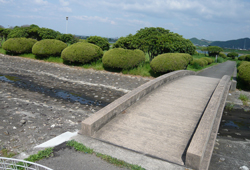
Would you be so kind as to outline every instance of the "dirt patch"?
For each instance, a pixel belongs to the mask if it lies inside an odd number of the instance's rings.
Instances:
[[[80,129],[80,122],[113,101],[149,80],[147,79],[129,76],[124,76],[117,74],[88,70],[39,61],[4,55],[0,55],[0,123],[0,150],[5,148],[18,153],[22,152],[46,141],[58,135],[67,131],[73,132]]]

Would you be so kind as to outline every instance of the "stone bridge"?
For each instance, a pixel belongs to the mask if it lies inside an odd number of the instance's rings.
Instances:
[[[153,157],[190,168],[199,169],[208,169],[213,149],[228,92],[231,85],[230,76],[226,75],[220,79],[195,75],[195,72],[182,70],[163,75],[144,84],[113,102],[82,122],[82,126],[80,134],[86,135],[111,144]]]

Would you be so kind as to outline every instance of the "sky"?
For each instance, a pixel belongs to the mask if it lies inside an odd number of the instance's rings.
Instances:
[[[111,37],[113,38],[117,37],[126,36],[129,34],[135,34],[139,29],[147,27],[161,27],[169,30],[172,32],[177,33],[188,39],[195,37],[199,39],[204,39],[214,41],[223,41],[250,37],[250,0],[0,0],[0,24],[6,28],[10,27],[35,24],[41,27],[49,28],[64,33],[70,33],[76,35]],[[69,17],[67,25],[66,17]]]

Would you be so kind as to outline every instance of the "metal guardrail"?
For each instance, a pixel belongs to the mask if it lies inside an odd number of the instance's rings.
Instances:
[[[47,167],[36,163],[23,160],[10,158],[0,157],[0,170],[54,170],[52,169]]]

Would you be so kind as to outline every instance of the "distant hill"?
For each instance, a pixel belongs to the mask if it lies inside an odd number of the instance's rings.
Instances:
[[[223,48],[241,49],[250,49],[250,39],[248,38],[244,38],[236,40],[222,41],[215,41],[210,44],[212,46],[219,46]]]
[[[203,39],[200,40],[196,38],[191,38],[190,40],[194,45],[203,46],[203,45],[207,46],[211,44],[213,42],[211,41],[210,41]]]
[[[203,39],[200,40],[196,38],[191,38],[190,40],[194,45],[203,46],[203,45],[207,46],[209,45],[214,46],[218,46],[223,48],[238,49],[250,49],[250,38],[244,38],[235,40],[221,41],[210,41]]]

